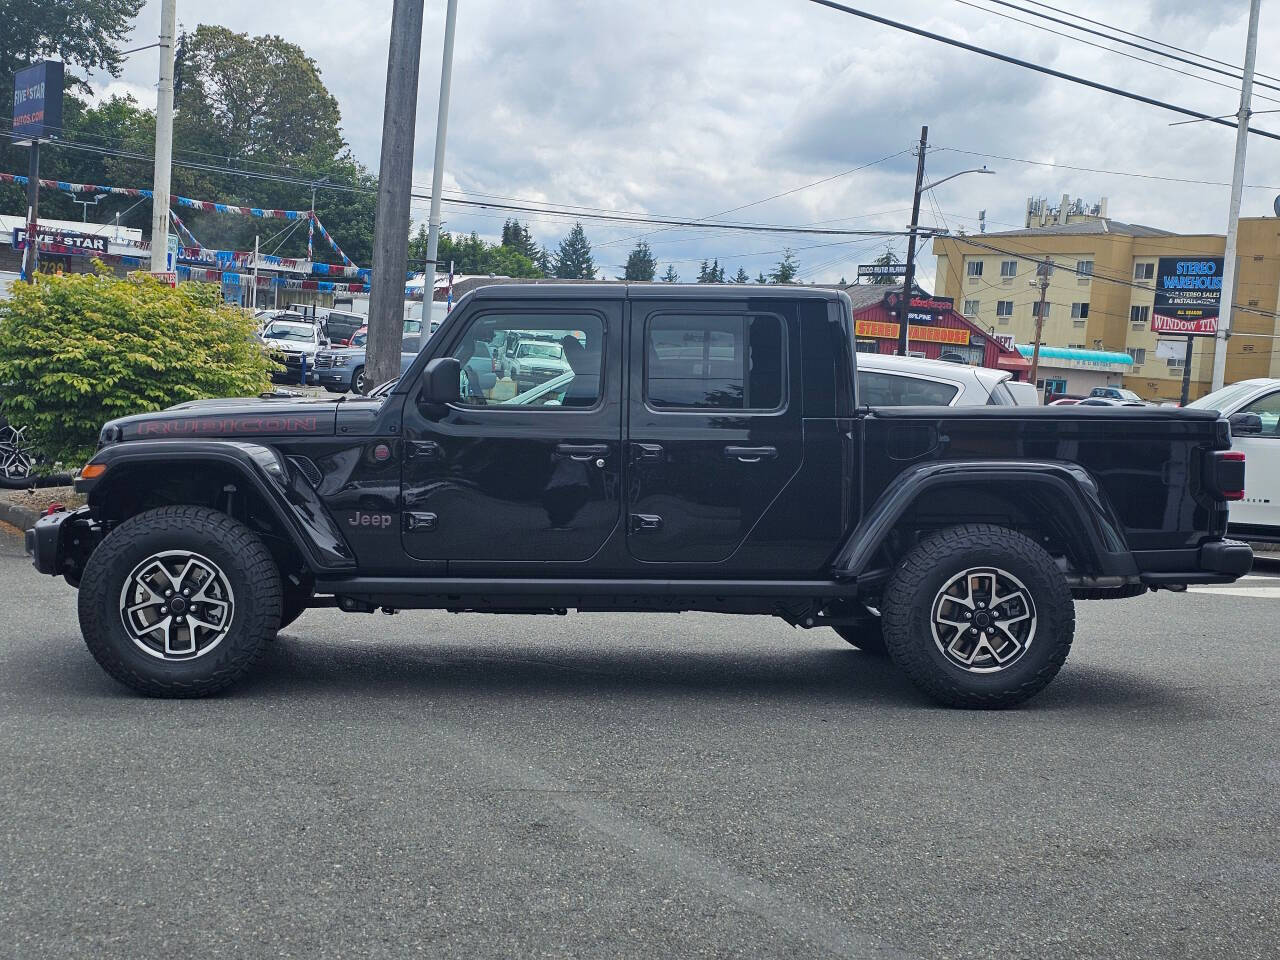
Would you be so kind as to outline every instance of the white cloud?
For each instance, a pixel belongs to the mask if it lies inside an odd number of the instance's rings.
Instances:
[[[459,14],[446,183],[477,194],[700,218],[830,176],[909,147],[927,122],[933,145],[1076,166],[1207,180],[1229,180],[1233,134],[1206,124],[1170,128],[1172,115],[891,30],[799,0],[609,0],[467,0]],[[928,156],[931,178],[987,162],[999,176],[959,178],[938,189],[936,199],[948,224],[974,229],[978,209],[986,209],[991,229],[1020,224],[1027,196],[1109,196],[1111,216],[1185,232],[1224,230],[1228,190],[975,157],[938,149]],[[253,34],[276,33],[302,46],[316,60],[342,111],[343,128],[357,156],[376,171],[391,3],[281,0],[271,4],[227,0],[212,7],[183,6],[179,19],[190,29],[203,19]],[[954,3],[925,0],[861,0],[872,11],[1060,69],[1217,114],[1235,110],[1233,92],[1081,45]],[[910,155],[740,212],[734,216],[773,224],[842,220],[850,228],[901,229],[907,221],[914,159]],[[657,232],[649,238],[662,265],[671,259],[686,277],[703,256],[756,272],[771,265],[784,245],[796,246],[807,279],[837,279],[883,248],[875,240],[827,247],[839,238],[783,238],[688,229]],[[1193,0],[1074,0],[1069,6],[1080,13],[1237,63],[1243,56],[1245,4],[1240,0],[1209,5]],[[430,184],[444,4],[427,3],[421,69],[415,183]],[[636,227],[585,224],[606,270],[623,261]],[[124,76],[107,87],[153,98],[154,54],[132,56]],[[449,227],[494,236],[507,213],[445,207]],[[1277,144],[1253,137],[1248,180],[1280,184]],[[567,230],[566,218],[538,217],[531,224],[540,241],[553,242]],[[139,46],[157,32],[158,3],[145,7],[135,37]],[[1280,20],[1269,23],[1263,15],[1260,70],[1280,37]],[[1247,190],[1245,213],[1266,214],[1276,191]],[[1280,129],[1280,121],[1263,114],[1256,125]]]

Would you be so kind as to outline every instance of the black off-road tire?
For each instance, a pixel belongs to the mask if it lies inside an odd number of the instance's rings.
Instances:
[[[905,556],[886,585],[880,607],[886,648],[891,658],[921,690],[944,705],[966,708],[997,709],[1017,706],[1043,689],[1057,674],[1069,654],[1074,632],[1074,605],[1068,584],[1050,555],[1034,541],[1013,530],[989,524],[969,524],[949,528],[928,536]],[[947,582],[965,570],[984,567],[1000,568],[1018,578],[1032,598],[1037,618],[1034,637],[1023,653],[1007,667],[992,673],[973,673],[947,659],[933,638],[932,617],[936,598]]]
[[[281,622],[282,589],[278,566],[261,540],[250,529],[224,513],[198,506],[172,506],[145,511],[119,525],[91,554],[81,582],[77,606],[82,632],[90,652],[108,674],[143,695],[168,698],[193,698],[218,693],[242,677],[261,655],[266,642],[274,636]],[[231,613],[231,628],[213,650],[192,660],[160,659],[138,650],[122,622],[120,597],[126,580],[137,565],[149,557],[167,550],[192,551],[210,559],[225,575],[236,598]]]
[[[836,633],[850,645],[870,655],[882,656],[887,654],[882,628],[881,620],[877,618],[869,618],[854,625],[844,625],[832,627]]]

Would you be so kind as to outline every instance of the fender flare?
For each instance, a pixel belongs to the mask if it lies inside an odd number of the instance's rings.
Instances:
[[[209,440],[155,440],[151,441],[130,441],[103,447],[89,462],[107,467],[103,474],[93,479],[76,478],[76,489],[88,496],[90,506],[96,508],[113,484],[140,467],[211,464],[230,469],[237,478],[248,483],[271,512],[279,527],[310,569],[315,573],[351,570],[356,566],[354,553],[313,489],[297,469],[279,451],[266,445],[241,441]]]
[[[922,496],[959,484],[1012,482],[1022,489],[1035,488],[1052,494],[1052,500],[1068,521],[1063,528],[1075,534],[1074,544],[1089,560],[1094,575],[1132,577],[1138,574],[1137,564],[1127,544],[1120,525],[1094,478],[1080,465],[1065,461],[1000,461],[960,460],[920,464],[899,475],[868,511],[838,551],[832,565],[833,577],[851,580],[867,572],[872,559],[901,518]]]

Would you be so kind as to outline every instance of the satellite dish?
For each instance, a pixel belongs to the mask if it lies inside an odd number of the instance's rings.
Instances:
[[[1273,203],[1273,209],[1277,216],[1280,217],[1280,196],[1277,196]]]

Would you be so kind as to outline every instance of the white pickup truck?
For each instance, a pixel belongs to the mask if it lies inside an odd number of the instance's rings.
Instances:
[[[1255,542],[1280,542],[1280,378],[1260,378],[1235,383],[1191,403],[1188,407],[1218,411],[1230,420],[1232,433],[1232,448],[1245,453],[1247,466],[1245,497],[1230,504],[1229,532],[1233,536]]]

